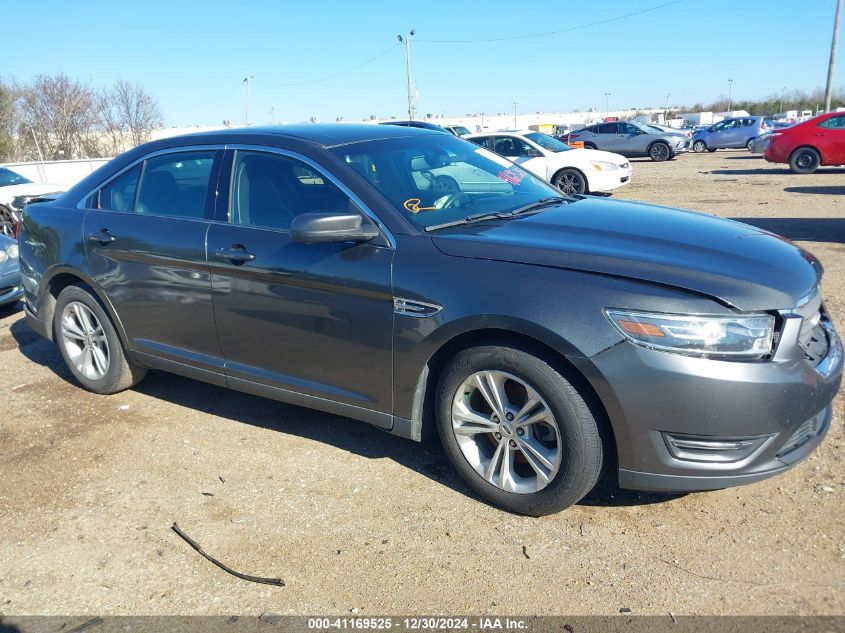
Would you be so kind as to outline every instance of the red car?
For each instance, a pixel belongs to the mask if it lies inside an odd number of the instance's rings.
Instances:
[[[845,164],[845,112],[834,112],[820,115],[791,127],[772,133],[764,152],[767,161],[775,163],[788,163],[793,173],[807,174],[815,172],[819,166],[840,165]]]

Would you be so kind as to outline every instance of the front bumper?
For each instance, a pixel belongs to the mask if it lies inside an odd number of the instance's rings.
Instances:
[[[830,326],[828,355],[820,362],[809,362],[797,346],[788,353],[777,352],[772,360],[756,362],[735,362],[693,357],[653,350],[623,342],[592,357],[590,367],[583,368],[608,410],[617,444],[619,485],[624,488],[653,491],[690,491],[716,489],[754,482],[781,473],[806,457],[821,443],[830,425],[833,400],[841,384],[843,369],[842,344]],[[694,438],[700,442],[757,442],[753,451],[734,460],[710,461],[702,456],[679,455],[671,446],[673,438]]]
[[[23,288],[21,284],[21,278],[19,268],[15,267],[8,271],[0,273],[0,305],[6,305],[18,301],[23,295]]]
[[[632,171],[629,165],[628,167],[616,170],[596,172],[592,172],[588,177],[588,183],[590,192],[608,192],[616,189],[629,183],[631,179]]]
[[[673,149],[674,153],[677,154],[684,153],[690,151],[691,147],[691,139],[684,139],[686,140],[677,141]]]

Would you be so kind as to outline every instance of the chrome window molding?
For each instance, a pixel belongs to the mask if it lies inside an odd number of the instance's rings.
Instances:
[[[94,194],[128,171],[147,160],[162,155],[195,151],[212,151],[225,150],[226,146],[223,144],[215,143],[217,144],[181,146],[162,149],[151,152],[137,159],[114,174],[107,180],[102,182],[85,194],[75,206],[80,209],[102,210],[97,208],[86,206],[85,202]],[[135,213],[110,210],[107,211],[118,213]]]
[[[361,210],[377,227],[389,244],[390,248],[396,250],[396,239],[374,212],[349,188],[317,162],[305,156],[294,151],[272,146],[244,144],[227,144],[224,149],[239,151],[251,151],[278,154],[297,160],[307,165],[336,186],[356,204]],[[229,187],[231,197],[231,174],[230,174]],[[276,229],[281,232],[290,233],[280,229]],[[232,204],[229,199],[227,205]],[[234,161],[231,162],[234,170]],[[227,209],[227,217],[230,215]],[[265,227],[254,227],[263,229]]]

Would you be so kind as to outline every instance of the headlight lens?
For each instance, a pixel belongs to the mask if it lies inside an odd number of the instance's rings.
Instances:
[[[760,358],[771,353],[775,321],[774,316],[763,314],[740,316],[702,316],[636,312],[608,309],[605,313],[614,326],[629,340],[644,347],[684,354],[709,357],[727,357],[737,359],[749,359]]]
[[[5,263],[9,260],[9,256],[6,250],[4,250],[0,249],[0,264],[4,264]]]
[[[613,163],[605,161],[590,161],[596,171],[609,171],[618,170],[619,166]]]
[[[14,259],[18,258],[19,254],[19,249],[18,244],[11,244],[6,250],[8,257]]]

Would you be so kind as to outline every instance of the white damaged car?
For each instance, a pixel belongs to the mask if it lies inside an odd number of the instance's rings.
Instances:
[[[62,185],[34,183],[29,179],[13,170],[6,167],[0,167],[0,234],[4,235],[13,236],[15,232],[17,223],[21,216],[24,206],[34,199],[46,195],[60,193],[66,189]]]
[[[605,151],[586,149],[576,149],[546,134],[532,131],[518,132],[500,132],[470,135],[465,138],[517,164],[527,171],[552,184],[566,194],[608,193],[630,182],[632,170],[628,159],[621,155]]]

